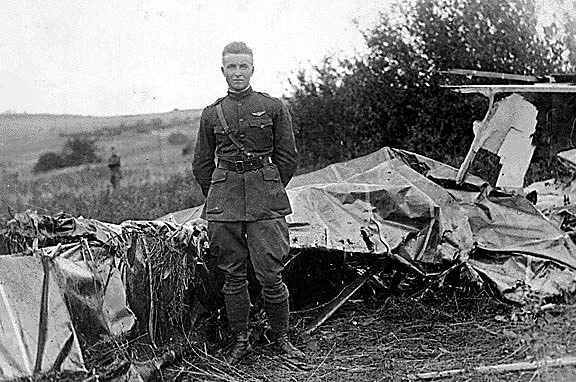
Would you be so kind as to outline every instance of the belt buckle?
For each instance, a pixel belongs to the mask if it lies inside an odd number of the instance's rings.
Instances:
[[[236,161],[234,162],[235,170],[237,173],[241,173],[245,172],[244,163],[243,161]]]

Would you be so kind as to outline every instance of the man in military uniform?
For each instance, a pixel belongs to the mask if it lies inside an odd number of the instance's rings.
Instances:
[[[110,174],[111,176],[110,181],[112,185],[113,189],[116,189],[122,176],[121,173],[121,161],[120,157],[116,153],[114,147],[111,147],[111,155],[108,159],[108,166],[110,170]]]
[[[254,71],[252,50],[242,42],[232,42],[225,47],[222,53],[222,72],[228,84],[228,94],[203,110],[193,159],[193,172],[206,198],[202,215],[208,222],[210,253],[217,257],[218,267],[224,272],[225,282],[222,289],[228,318],[231,328],[236,334],[236,343],[226,358],[227,363],[236,364],[251,351],[248,335],[248,324],[250,304],[247,276],[247,260],[252,262],[256,277],[262,287],[265,310],[269,320],[274,341],[278,350],[292,357],[304,357],[303,353],[291,344],[288,338],[289,308],[288,303],[288,290],[282,279],[283,261],[289,250],[289,235],[285,216],[292,212],[285,189],[296,168],[298,156],[295,145],[291,116],[281,101],[266,94],[254,91],[249,84]]]

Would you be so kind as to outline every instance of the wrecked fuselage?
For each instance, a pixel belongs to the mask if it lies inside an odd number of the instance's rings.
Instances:
[[[576,286],[573,271],[576,267],[576,247],[568,235],[549,220],[521,194],[507,193],[492,187],[478,177],[467,175],[462,185],[456,182],[458,170],[442,163],[407,151],[385,148],[367,156],[329,166],[318,171],[296,177],[287,190],[294,212],[288,218],[292,248],[370,254],[377,258],[389,258],[403,270],[426,278],[438,276],[455,265],[475,282],[486,284],[501,298],[521,302],[534,297],[545,298],[572,292]],[[162,220],[193,225],[204,224],[200,216],[201,206],[167,215]],[[566,273],[567,277],[556,277],[567,282],[547,282],[550,273]]]

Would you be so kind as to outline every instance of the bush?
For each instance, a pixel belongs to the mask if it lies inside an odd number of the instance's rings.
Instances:
[[[182,155],[185,156],[189,155],[193,155],[196,143],[196,141],[193,137],[192,139],[189,139],[188,141],[184,146],[182,150]]]
[[[64,167],[62,158],[60,154],[52,152],[47,152],[49,153],[42,154],[33,168],[33,173],[40,173],[45,172]]]
[[[168,143],[172,145],[182,145],[186,144],[190,142],[190,140],[187,135],[184,134],[180,132],[176,132],[178,133],[172,133],[168,138]]]
[[[96,149],[95,140],[84,138],[73,138],[67,140],[60,154],[52,152],[49,152],[41,155],[33,169],[33,173],[47,172],[52,170],[67,167],[71,167],[89,163],[98,163],[102,161],[96,154]]]
[[[192,144],[191,143],[187,143],[182,150],[182,154],[183,156],[192,155],[194,151],[194,148]]]
[[[72,139],[69,139],[65,144],[61,154],[64,168],[83,164],[100,162],[101,160],[96,154],[96,149],[95,140],[79,138]]]
[[[160,118],[154,118],[150,121],[150,125],[153,129],[157,129],[160,128],[164,126],[163,120]]]

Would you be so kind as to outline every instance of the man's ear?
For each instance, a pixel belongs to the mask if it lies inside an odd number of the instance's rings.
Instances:
[[[221,71],[223,75],[225,75],[224,70],[223,66],[222,68],[221,66]]]

